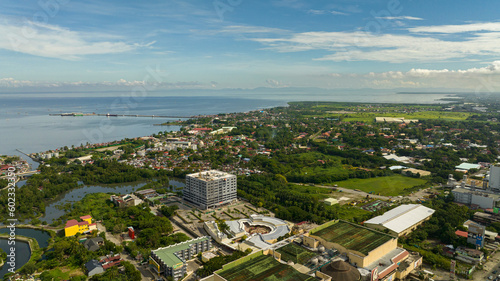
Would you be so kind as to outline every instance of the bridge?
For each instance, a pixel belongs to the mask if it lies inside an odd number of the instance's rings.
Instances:
[[[93,116],[114,117],[138,117],[159,118],[168,118],[183,119],[187,119],[196,118],[196,116],[182,116],[160,115],[151,115],[129,114],[114,114],[106,113],[108,114],[96,113],[61,113],[59,114],[49,114],[49,116],[64,116],[62,117],[71,116]]]
[[[17,177],[31,176],[35,174],[39,174],[41,172],[34,170],[33,171],[29,171],[21,173],[14,173],[16,178]],[[6,178],[9,176],[7,175],[3,175],[5,176],[0,176],[0,180],[2,178]]]

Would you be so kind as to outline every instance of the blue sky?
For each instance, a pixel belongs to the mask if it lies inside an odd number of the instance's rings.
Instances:
[[[500,91],[500,36],[500,2],[491,0],[476,2],[471,1],[361,0],[318,1],[286,0],[133,1],[84,1],[56,0],[20,1],[4,0],[0,6],[0,89],[68,89],[81,90],[127,88],[153,83],[160,89],[213,89],[269,87],[317,87],[330,89],[357,88],[392,89],[443,89],[471,91]]]

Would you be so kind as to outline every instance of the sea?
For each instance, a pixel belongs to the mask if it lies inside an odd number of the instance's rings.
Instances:
[[[89,143],[100,143],[127,138],[146,136],[163,131],[178,131],[180,126],[154,126],[157,124],[180,119],[178,118],[116,117],[92,116],[49,116],[55,114],[75,112],[82,113],[148,115],[163,115],[181,117],[223,113],[244,112],[279,106],[286,106],[289,101],[322,101],[392,103],[446,103],[439,100],[450,94],[399,94],[395,92],[381,92],[365,94],[361,91],[357,92],[334,92],[322,91],[311,94],[308,90],[245,90],[205,91],[200,93],[180,91],[155,92],[140,96],[128,91],[118,92],[69,92],[49,93],[45,92],[33,93],[0,93],[0,155],[21,155],[17,150],[27,153],[32,153]]]

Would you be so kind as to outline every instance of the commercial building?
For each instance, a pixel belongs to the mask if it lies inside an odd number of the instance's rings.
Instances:
[[[162,275],[166,277],[170,276],[175,280],[181,279],[186,273],[187,265],[186,261],[194,258],[199,253],[209,250],[212,246],[211,238],[208,236],[198,238],[183,242],[177,244],[151,251],[149,262],[150,267],[159,275]]]
[[[355,224],[343,221],[332,221],[311,230],[309,234],[303,237],[303,243],[310,248],[318,249],[322,246],[330,250],[335,250],[346,256],[349,263],[359,269],[363,279],[380,280],[385,280],[404,279],[409,273],[422,264],[422,257],[416,253],[412,254],[404,249],[397,246],[397,237],[369,228]]]
[[[417,228],[418,226],[431,217],[435,210],[418,204],[407,204],[396,207],[380,216],[375,217],[365,222],[364,225],[371,228],[383,231],[387,229],[389,233],[398,237],[409,233]]]
[[[454,196],[454,202],[470,205],[475,205],[481,208],[487,208],[491,209],[496,207],[499,204],[496,202],[500,201],[500,195],[490,190],[476,189],[474,188],[458,187],[454,189],[453,188],[452,192]]]
[[[186,185],[183,191],[183,199],[197,205],[202,209],[215,208],[219,206],[233,202],[237,197],[237,180],[235,175],[215,170],[211,170],[186,175]]]
[[[77,220],[69,220],[66,222],[65,229],[65,236],[67,237],[76,235],[78,233],[85,233],[90,232],[94,230],[97,230],[97,226],[96,223],[92,223],[92,218],[90,215],[86,215],[79,218],[83,221],[78,222]]]
[[[492,165],[491,167],[490,165],[489,181],[489,188],[495,191],[500,191],[500,167]]]

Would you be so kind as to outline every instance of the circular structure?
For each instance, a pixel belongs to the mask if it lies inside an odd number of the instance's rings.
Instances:
[[[361,276],[358,270],[344,261],[338,260],[327,265],[321,268],[321,272],[326,274],[333,278],[332,280],[355,281],[360,280]]]
[[[258,224],[254,224],[250,225],[249,223],[245,222],[243,223],[245,230],[245,232],[249,233],[250,235],[255,233],[264,234],[270,233],[272,230],[270,227],[263,225]]]

